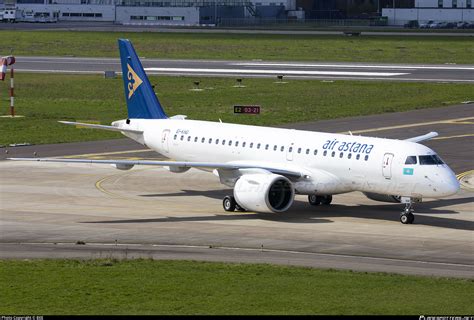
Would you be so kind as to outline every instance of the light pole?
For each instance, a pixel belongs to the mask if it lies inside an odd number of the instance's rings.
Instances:
[[[215,21],[215,27],[217,27],[217,0],[215,0],[215,7],[214,5],[215,9],[215,13],[214,17]]]

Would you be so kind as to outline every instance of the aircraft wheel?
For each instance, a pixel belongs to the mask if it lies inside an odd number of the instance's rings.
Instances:
[[[324,205],[330,205],[332,201],[332,195],[325,195],[327,196],[323,196],[322,199],[321,203]]]
[[[411,212],[407,213],[406,214],[405,212],[400,215],[400,220],[402,224],[411,224],[413,223],[415,218],[413,214]]]
[[[322,201],[321,197],[313,194],[309,195],[308,196],[308,201],[311,205],[316,206],[321,204],[321,199]]]
[[[243,208],[236,203],[235,206],[235,210],[241,212],[246,212],[246,209]]]
[[[226,196],[223,200],[223,207],[225,211],[231,212],[235,211],[236,207],[236,203],[234,197],[230,196]]]

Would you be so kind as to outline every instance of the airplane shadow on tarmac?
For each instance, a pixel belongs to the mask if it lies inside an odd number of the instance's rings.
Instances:
[[[169,217],[146,219],[134,219],[99,221],[89,221],[83,223],[155,223],[178,222],[221,221],[244,220],[255,219],[287,223],[332,223],[334,217],[345,217],[394,221],[399,221],[399,214],[404,207],[402,204],[383,204],[367,205],[347,206],[339,204],[334,204],[327,206],[310,206],[307,202],[301,201],[295,201],[290,210],[282,213],[261,213],[243,212],[227,213],[205,216]],[[474,221],[454,219],[443,217],[437,217],[432,215],[441,214],[458,214],[457,211],[446,209],[444,207],[458,204],[473,203],[474,197],[436,200],[415,204],[415,224],[437,227],[473,231],[474,229]],[[202,196],[214,199],[222,199],[226,195],[232,194],[232,190],[182,190],[181,192],[158,194],[153,194],[139,195],[142,197],[170,197],[193,196]]]

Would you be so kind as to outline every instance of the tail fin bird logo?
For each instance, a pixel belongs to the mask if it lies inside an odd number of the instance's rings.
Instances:
[[[128,86],[127,84],[128,90],[128,100],[129,98],[130,100],[134,93],[142,83],[144,81],[142,81],[128,63],[127,65],[128,69],[127,77],[128,81]]]

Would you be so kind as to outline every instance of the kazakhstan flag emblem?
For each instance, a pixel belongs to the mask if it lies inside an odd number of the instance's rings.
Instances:
[[[414,171],[414,169],[412,168],[404,168],[403,170],[403,174],[406,175],[413,175]]]

